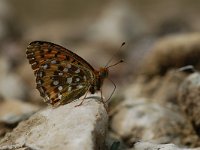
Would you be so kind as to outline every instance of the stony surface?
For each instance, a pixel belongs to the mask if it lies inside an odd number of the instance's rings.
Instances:
[[[135,102],[127,101],[120,105],[120,109],[116,112],[111,121],[111,125],[112,131],[118,135],[128,144],[134,143],[135,141],[142,140],[148,140],[153,141],[159,143],[168,143],[172,142],[181,145],[194,143],[198,143],[198,138],[193,131],[191,126],[187,122],[184,116],[178,111],[174,111],[155,103],[149,102],[148,99],[142,98],[133,101]]]
[[[0,4],[0,43],[5,37],[6,39],[7,33],[8,35],[8,31],[7,27],[8,28],[5,20],[10,17],[11,14],[10,13],[11,9],[10,11],[10,7],[8,3],[6,2],[8,1],[1,1]]]
[[[145,27],[143,23],[134,11],[130,6],[130,2],[126,1],[120,2],[122,1],[110,1],[105,5],[103,10],[100,14],[96,19],[96,21],[89,29],[88,37],[86,37],[89,41],[90,39],[92,43],[96,42],[107,45],[112,45],[110,44],[118,45],[124,41],[127,41],[141,34],[145,31]],[[105,34],[105,33],[109,33],[110,34]]]
[[[129,100],[132,99],[144,97],[149,99],[149,101],[158,103],[166,107],[178,107],[176,106],[177,102],[177,92],[182,81],[186,78],[186,74],[185,74],[181,72],[177,72],[177,70],[170,70],[164,75],[166,76],[156,76],[150,80],[148,80],[146,76],[139,76],[136,81],[132,84],[129,85],[125,91],[124,94],[125,99]]]
[[[134,148],[128,150],[148,150],[146,149],[151,150],[200,150],[200,148],[181,148],[173,144],[158,144],[147,142],[139,141],[141,142],[137,142],[134,144]]]
[[[188,65],[192,65],[196,67],[194,68],[200,68],[199,58],[200,56],[200,34],[196,33],[189,33],[191,34],[186,34],[174,35],[168,36],[157,41],[150,51],[149,52],[144,59],[143,64],[141,68],[141,73],[151,77],[155,75],[163,75],[170,69],[182,67]]]
[[[39,109],[39,108],[31,104],[25,103],[18,100],[12,100],[8,101],[4,100],[5,101],[0,102],[0,138],[2,138],[5,134],[7,132],[12,130],[17,124],[23,120],[27,119],[28,118]]]
[[[123,139],[121,140],[128,145],[138,140],[146,140],[153,141],[159,143],[173,143],[179,145],[185,145],[195,147],[200,145],[199,138],[193,129],[191,124],[182,112],[179,107],[177,99],[177,95],[178,89],[182,81],[186,78],[186,74],[179,72],[175,70],[171,70],[163,76],[157,76],[147,81],[145,77],[138,77],[136,82],[129,86],[125,91],[124,97],[124,101],[119,104],[110,112],[111,118],[111,128],[113,132]]]
[[[3,122],[7,124],[14,124],[19,122],[27,118],[35,112],[39,110],[39,108],[31,104],[25,103],[18,100],[11,100],[9,101],[4,101],[0,103],[0,122]]]
[[[102,103],[93,98],[85,100],[84,105],[77,107],[73,107],[81,102],[79,101],[74,102],[55,108],[49,107],[35,114],[30,118],[26,121],[22,122],[10,133],[5,136],[0,142],[0,149],[12,149],[23,148],[27,147],[31,149],[56,150],[71,149],[91,150],[96,149],[101,150],[105,149],[105,138],[108,122],[108,118],[107,113]]]
[[[10,63],[9,60],[3,57],[0,57],[0,89],[0,94],[3,98],[8,99],[13,99],[17,98],[20,99],[24,98],[24,95],[25,87],[23,83],[23,81],[18,75],[14,73],[10,73],[10,71],[11,67],[9,63]],[[12,92],[11,90],[12,87]]]
[[[200,113],[200,78],[200,74],[198,73],[193,73],[187,78],[185,80],[180,87],[178,101],[179,99],[179,104],[182,110],[184,111],[191,122],[192,123],[197,134],[200,136],[200,117],[199,119]]]
[[[180,85],[184,81],[188,74],[187,73],[178,71],[178,68],[187,65],[193,65],[197,70],[200,66],[199,60],[200,52],[200,34],[184,34],[180,35],[175,35],[166,37],[158,41],[146,57],[144,64],[139,75],[132,84],[128,86],[124,93],[124,101],[123,101],[111,111],[111,129],[117,136],[121,137],[122,141],[129,145],[139,140],[146,140],[160,144],[165,143],[172,143],[182,147],[200,147],[200,139],[198,135],[199,131],[199,104],[198,100],[199,92],[198,87],[199,81],[199,77],[191,77],[183,83],[179,97],[179,101],[177,96]],[[185,112],[189,116],[189,120],[181,110],[180,105]],[[195,130],[192,128],[195,124]]]

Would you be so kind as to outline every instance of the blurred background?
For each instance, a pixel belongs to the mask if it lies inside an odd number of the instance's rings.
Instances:
[[[170,0],[166,1],[152,0],[130,0],[121,1],[117,0],[105,1],[99,1],[89,0],[85,1],[73,0],[37,0],[33,1],[21,0],[2,0],[0,3],[0,96],[6,99],[14,98],[26,101],[38,101],[40,98],[39,94],[35,89],[35,81],[33,72],[26,59],[25,52],[27,46],[31,41],[38,40],[50,41],[61,45],[75,52],[90,63],[96,69],[105,65],[114,54],[115,56],[113,63],[123,58],[126,62],[110,69],[110,76],[118,86],[133,80],[136,73],[144,56],[151,48],[156,39],[172,34],[178,34],[188,32],[200,31],[200,22],[199,18],[200,8],[200,1],[190,0]],[[116,52],[124,40],[126,44],[116,55]]]

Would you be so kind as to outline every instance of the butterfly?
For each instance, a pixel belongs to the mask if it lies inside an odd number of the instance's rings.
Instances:
[[[93,94],[98,91],[100,91],[104,81],[104,79],[108,77],[109,72],[108,67],[102,67],[98,70],[95,70],[89,63],[79,56],[73,52],[59,45],[50,42],[42,41],[32,41],[28,46],[26,51],[26,55],[33,70],[34,70],[34,74],[36,78],[36,87],[40,93],[41,97],[43,97],[44,101],[54,106],[57,106],[69,103],[79,98],[85,94],[89,91],[92,95]],[[78,106],[79,106],[84,102],[82,101]]]

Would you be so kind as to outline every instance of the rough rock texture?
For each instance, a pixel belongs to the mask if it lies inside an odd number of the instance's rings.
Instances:
[[[11,130],[21,121],[26,119],[31,116],[34,112],[36,112],[39,108],[31,104],[25,103],[18,100],[11,100],[9,101],[4,101],[0,102],[0,138],[2,138],[5,134],[7,132]]]
[[[26,121],[22,122],[10,133],[5,136],[0,142],[0,150],[4,149],[8,149],[27,148],[41,150],[39,149],[48,150],[58,150],[69,149],[74,150],[78,149],[85,150],[91,150],[96,149],[101,150],[105,149],[105,138],[108,120],[107,113],[102,103],[99,102],[93,98],[94,99],[86,99],[82,106],[77,107],[73,107],[81,102],[79,101],[74,102],[55,108],[49,107],[44,110],[39,112],[35,114],[30,118]]]
[[[173,143],[179,146],[194,147],[200,147],[200,139],[197,134],[200,130],[196,128],[196,132],[193,128],[192,123],[190,123],[195,120],[195,125],[199,125],[199,116],[197,107],[199,106],[197,101],[198,97],[198,86],[196,88],[190,97],[191,98],[195,97],[194,99],[184,105],[193,117],[191,122],[188,119],[183,112],[182,112],[178,103],[178,90],[180,85],[184,81],[188,74],[184,72],[181,72],[177,69],[186,65],[194,65],[195,69],[200,67],[199,59],[200,55],[200,34],[183,34],[185,35],[172,36],[166,37],[155,43],[150,54],[146,56],[143,67],[141,69],[142,74],[136,78],[134,82],[128,86],[124,93],[124,101],[113,109],[111,113],[111,130],[118,136],[128,145],[138,140],[146,140],[155,142],[160,144],[163,143]],[[197,81],[192,81],[197,83],[192,85],[199,85]],[[195,109],[191,109],[191,102]],[[187,91],[182,93],[187,95]],[[185,88],[192,91],[189,87]],[[184,98],[189,97],[183,95]]]
[[[134,144],[134,148],[128,150],[200,150],[200,148],[182,148],[175,146],[177,145],[171,144],[158,144],[147,142],[146,142],[140,141],[142,142],[137,142]]]
[[[31,115],[39,109],[39,108],[31,104],[25,103],[18,100],[11,100],[9,101],[4,101],[0,103],[0,122],[3,122],[9,124],[14,124],[24,119],[25,119]]]
[[[120,109],[116,112],[112,119],[111,123],[111,127],[114,133],[118,135],[128,144],[134,143],[135,141],[142,140],[148,140],[153,141],[157,143],[168,143],[172,142],[181,145],[192,145],[192,143],[197,143],[199,139],[194,133],[190,125],[182,114],[178,111],[171,110],[165,107],[155,103],[149,102],[148,103],[148,99],[140,98],[133,102],[129,101],[122,103]]]
[[[136,82],[129,86],[125,92],[124,97],[124,101],[115,108],[111,113],[111,128],[114,133],[120,137],[128,145],[138,140],[145,140],[152,141],[158,143],[172,143],[176,144],[180,146],[184,146],[195,147],[200,146],[200,139],[195,132],[191,124],[182,112],[179,107],[177,99],[177,95],[179,87],[181,83],[185,78],[186,74],[179,72],[175,70],[171,70],[163,76],[157,76],[147,81],[145,77],[138,77]]]
[[[164,75],[169,69],[182,67],[188,65],[192,65],[196,67],[194,68],[200,68],[199,58],[200,56],[200,34],[196,33],[192,33],[188,34],[184,34],[178,35],[168,36],[162,39],[155,43],[154,47],[151,49],[150,53],[145,56],[144,60],[143,65],[141,68],[141,73],[146,75],[150,77],[152,77],[155,75]]]
[[[126,89],[124,93],[125,97],[125,99],[132,99],[144,97],[149,99],[149,101],[158,103],[166,107],[174,107],[171,105],[176,104],[177,104],[177,92],[179,88],[180,85],[185,78],[186,76],[187,75],[181,72],[177,72],[176,70],[170,70],[164,75],[166,76],[156,76],[150,80],[146,79],[146,77],[145,76],[141,76],[137,78],[137,80]]]
[[[199,136],[200,138],[200,74],[198,73],[194,73],[187,78],[185,80],[180,87],[178,101],[179,99],[179,104],[182,109],[186,114],[189,119],[193,125],[194,128],[196,132]]]

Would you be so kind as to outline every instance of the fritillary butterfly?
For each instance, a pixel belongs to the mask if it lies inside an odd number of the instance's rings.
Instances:
[[[29,44],[26,51],[27,57],[36,77],[36,82],[37,86],[36,87],[39,91],[41,96],[45,99],[45,102],[49,103],[54,106],[56,106],[69,103],[76,99],[80,98],[82,96],[89,90],[93,95],[96,91],[100,91],[103,83],[104,79],[108,77],[108,71],[109,73],[108,67],[103,67],[98,70],[96,70],[87,62],[82,58],[76,54],[69,50],[59,45],[50,42],[42,41],[34,41]]]

